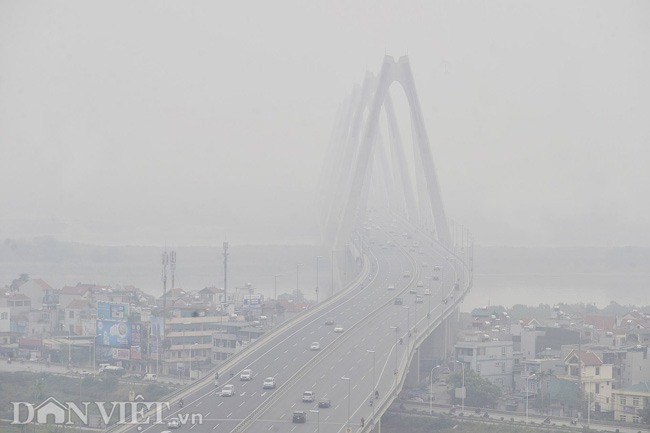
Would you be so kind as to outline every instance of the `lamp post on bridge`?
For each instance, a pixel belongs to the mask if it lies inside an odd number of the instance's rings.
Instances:
[[[341,380],[344,380],[348,382],[348,407],[347,428],[347,432],[351,432],[350,425],[350,407],[351,401],[350,403],[351,397],[351,379],[348,377],[343,376],[342,378],[341,376]]]
[[[319,423],[320,425],[319,419],[319,415],[320,411],[319,410],[315,410],[311,409],[309,411],[312,413],[316,413],[317,415],[317,433],[319,433]]]
[[[406,306],[403,306],[401,307],[407,311],[407,330],[408,328],[407,336],[409,340],[408,339],[408,344],[410,344],[411,331],[410,326],[410,307]]]
[[[316,286],[315,290],[316,294],[316,303],[320,302],[319,301],[319,260],[320,258],[321,260],[322,256],[316,256]]]
[[[302,264],[297,264],[296,284],[296,289],[298,293],[299,290],[299,271]],[[298,294],[297,292],[296,294]]]
[[[430,373],[430,390],[429,394],[430,406],[429,414],[432,415],[432,407],[433,395],[432,397],[433,389],[433,373],[435,369],[441,367],[440,365],[435,365],[437,366],[433,367]]]
[[[375,359],[375,351],[373,350],[367,350],[367,353],[371,353],[373,357],[373,394],[371,397],[373,400],[377,390],[376,389],[375,368],[376,364]],[[372,419],[374,423],[375,415],[375,406],[373,403],[373,414]]]
[[[390,329],[395,330],[395,359],[394,376],[396,379],[396,375],[398,364],[397,354],[398,336],[398,327],[396,326],[390,326]]]

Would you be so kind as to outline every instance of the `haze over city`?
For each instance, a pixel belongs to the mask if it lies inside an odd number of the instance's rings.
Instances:
[[[320,243],[317,184],[338,106],[368,71],[377,72],[384,54],[410,57],[448,217],[472,229],[477,244],[533,246],[650,246],[650,233],[646,224],[650,201],[643,199],[650,188],[648,165],[650,70],[650,4],[639,1],[609,2],[345,2],[307,3],[299,1],[240,3],[205,2],[67,3],[4,1],[0,6],[0,184],[5,205],[0,216],[0,238],[28,238],[47,235],[63,241],[115,245],[217,245],[227,238],[233,243]],[[401,123],[409,124],[403,109]]]

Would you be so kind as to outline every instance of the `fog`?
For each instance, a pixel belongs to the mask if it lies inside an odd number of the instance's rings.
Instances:
[[[111,245],[219,245],[224,238],[236,243],[318,243],[317,184],[338,107],[367,71],[378,72],[384,54],[410,57],[448,216],[471,229],[478,245],[568,246],[650,245],[648,147],[650,140],[650,3],[644,1],[456,2],[331,1],[314,3],[295,0],[270,2],[39,2],[5,1],[0,4],[0,218],[0,239],[50,235],[60,240]]]

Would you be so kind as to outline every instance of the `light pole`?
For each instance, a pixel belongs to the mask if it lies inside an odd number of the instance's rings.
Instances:
[[[425,277],[428,281],[428,294],[429,292],[428,301],[428,312],[427,314],[428,324],[430,323],[431,309],[431,296],[432,298],[431,289],[431,282],[433,277],[431,276],[427,276],[429,277]]]
[[[191,323],[189,322],[184,322],[183,325],[183,336],[182,347],[182,349],[184,353],[186,343],[185,339],[186,331],[185,327],[191,325]],[[183,356],[183,370],[184,368],[184,354]],[[184,373],[183,371],[183,375],[184,377]],[[191,364],[190,367],[191,369]],[[191,377],[190,380],[191,382]],[[183,380],[184,382],[184,379]]]
[[[402,308],[407,310],[407,328],[408,330],[407,337],[410,339],[408,340],[410,344],[410,341],[411,332],[410,325],[410,307],[406,306],[403,306]]]
[[[283,274],[275,274],[274,277],[274,300],[276,301],[278,300],[277,295],[277,277],[284,276]]]
[[[100,334],[96,334],[93,341],[93,377],[96,377],[96,343],[97,337],[99,337],[102,335]]]
[[[193,352],[192,347],[193,347],[199,343],[195,342],[190,346],[189,357],[190,355],[189,366],[189,380],[191,384],[192,376],[192,354]]]
[[[395,330],[395,366],[394,370],[397,371],[397,353],[398,335],[398,327],[396,326],[390,326],[390,330],[391,329]]]
[[[464,405],[466,392],[465,387],[465,372],[464,374],[465,368],[465,364],[462,362],[455,360],[454,362],[461,364],[462,370],[462,389],[461,394],[462,406],[461,411],[464,412]]]
[[[430,410],[429,412],[431,416],[432,414],[432,404],[433,398],[432,394],[433,388],[433,373],[435,369],[440,367],[440,365],[436,365],[438,366],[433,367],[430,374],[430,392],[429,396],[430,404]]]
[[[315,290],[316,294],[316,303],[320,302],[319,301],[319,260],[323,257],[321,256],[316,256],[316,286]]]
[[[373,350],[367,350],[367,353],[372,353],[373,357],[373,394],[370,398],[374,399],[376,391],[375,367],[375,351]],[[375,406],[373,403],[373,414],[372,418],[374,423],[375,415]]]
[[[159,373],[159,355],[160,351],[159,342],[159,333],[156,333],[155,338],[156,336],[156,375],[160,374]]]
[[[69,330],[68,341],[68,369],[72,368],[71,367],[71,328],[69,324],[68,326]]]
[[[334,252],[336,252],[336,250],[332,249],[331,254],[331,296],[333,296],[334,292]]]
[[[344,380],[348,382],[348,407],[347,428],[347,432],[351,432],[350,425],[350,408],[351,392],[351,388],[350,383],[351,385],[351,379],[348,377],[343,376],[342,378],[341,376],[341,380]]]
[[[297,283],[296,288],[298,292],[299,289],[299,271],[302,264],[297,264],[297,268],[296,283]]]
[[[312,413],[316,413],[317,415],[317,433],[319,433],[319,412],[321,411],[315,410],[310,409],[309,411]]]
[[[526,377],[526,414],[525,412],[526,419],[526,424],[528,424],[529,408],[529,381],[531,378],[535,378],[536,376],[537,375],[533,374]]]

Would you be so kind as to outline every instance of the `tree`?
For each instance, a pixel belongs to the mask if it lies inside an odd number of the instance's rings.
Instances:
[[[638,410],[638,414],[640,417],[642,421],[642,423],[650,425],[650,406],[647,402],[645,406],[643,409]]]
[[[493,407],[497,400],[502,394],[501,388],[479,375],[474,371],[470,369],[465,369],[465,382],[466,392],[465,405],[473,407]],[[449,377],[449,383],[458,388],[462,387],[462,372],[456,372]],[[462,399],[455,399],[455,392],[453,388],[449,393],[454,404],[459,404]]]

